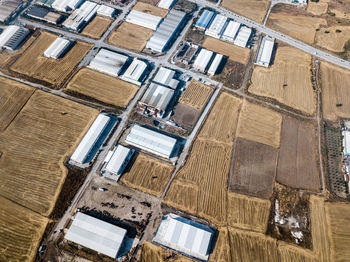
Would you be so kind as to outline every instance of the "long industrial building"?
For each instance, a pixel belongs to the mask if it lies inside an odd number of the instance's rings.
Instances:
[[[344,156],[349,157],[350,155],[350,132],[349,130],[345,130],[342,132],[343,138],[343,150]]]
[[[216,54],[215,57],[208,70],[208,74],[212,76],[216,74],[218,69],[221,64],[223,59],[223,55],[219,54]]]
[[[127,16],[125,20],[127,22],[135,24],[143,27],[148,28],[152,30],[156,30],[158,26],[162,20],[162,18],[157,16],[152,15],[142,12],[134,10],[131,10],[129,14]]]
[[[182,26],[186,15],[186,13],[176,10],[170,10],[170,11],[163,21],[159,26],[156,31],[149,40],[146,45],[146,47],[154,52],[162,53],[167,49],[176,33],[177,33]]]
[[[197,57],[194,62],[193,67],[194,68],[204,73],[207,69],[212,58],[213,54],[213,52],[209,50],[202,48],[199,53]]]
[[[129,144],[139,148],[168,159],[171,157],[177,143],[176,139],[152,130],[142,127],[138,125],[134,125],[127,136],[125,142]]]
[[[161,8],[168,9],[168,10],[171,9],[171,8],[176,0],[160,0],[158,4],[156,5]]]
[[[265,36],[262,40],[260,46],[259,51],[257,55],[256,64],[261,66],[268,67],[270,64],[272,54],[274,47],[274,38],[273,38],[269,36]]]
[[[80,212],[78,212],[75,217],[68,231],[65,236],[66,240],[73,242],[79,245],[83,246],[110,257],[114,259],[116,258],[127,232],[127,230],[93,217]]]
[[[139,59],[135,58],[124,73],[121,78],[124,80],[139,86],[141,86],[144,78],[147,71],[147,67],[148,67],[147,63]]]
[[[188,256],[198,259],[206,261],[209,257],[209,253],[214,233],[212,229],[209,227],[199,223],[172,213],[171,213],[163,217],[160,225],[153,240],[153,242],[157,243],[166,247],[173,249],[182,253]]]
[[[21,27],[14,25],[9,25],[0,35],[0,48],[4,48],[12,51],[16,49],[18,49],[21,44],[26,38],[28,35],[30,31],[26,28]]]
[[[227,23],[227,17],[222,15],[216,15],[216,16],[210,26],[205,32],[205,34],[211,36],[215,38],[220,38],[226,27]]]
[[[87,132],[74,152],[70,158],[72,161],[82,165],[85,164],[87,159],[93,158],[90,153],[94,152],[93,148],[94,148],[96,144],[101,137],[103,133],[106,129],[111,120],[112,119],[108,116],[103,114],[99,114],[98,116]]]
[[[221,37],[223,41],[224,40],[233,43],[235,39],[239,29],[241,25],[240,23],[230,20],[226,28]]]
[[[59,37],[45,50],[44,55],[44,56],[49,58],[58,59],[64,56],[64,55],[69,49],[72,43],[70,40],[60,37]]]
[[[28,17],[39,20],[56,25],[57,24],[63,19],[63,15],[48,10],[48,9],[41,7],[37,6],[33,6],[24,14],[28,16]]]
[[[134,152],[134,150],[133,150],[121,145],[117,145],[111,152],[110,150],[104,161],[105,163],[102,169],[104,174],[108,173],[113,175],[115,180],[118,180],[131,158]]]
[[[197,21],[195,25],[195,27],[199,29],[199,30],[203,30],[203,31],[207,29],[211,23],[214,17],[215,17],[215,13],[211,11],[205,9]]]
[[[84,1],[85,0],[56,0],[51,4],[52,8],[53,8],[57,10],[62,12],[66,12],[69,11],[74,10],[80,6]]]
[[[68,29],[75,31],[77,31],[83,28],[96,14],[99,7],[99,5],[95,3],[90,1],[86,1],[77,9],[73,11],[73,13],[64,21],[63,26]]]
[[[174,78],[175,77],[176,71],[164,67],[160,67],[158,71],[153,80],[153,82],[164,86],[169,87],[173,89],[176,89],[180,81]]]
[[[25,2],[24,2],[21,0],[1,0],[0,3],[0,22],[5,22],[10,19],[12,15],[14,15],[17,11],[21,9]]]
[[[92,60],[89,65],[88,67],[100,72],[111,75],[112,76],[117,77],[122,69],[123,65],[126,63],[129,58],[128,56],[114,52],[110,51],[106,49],[100,49],[100,50]]]
[[[246,47],[251,35],[252,29],[245,26],[242,26],[240,29],[236,38],[234,41],[234,44],[241,47],[245,48]]]
[[[97,8],[97,13],[98,15],[107,17],[112,18],[115,16],[116,10],[113,8],[109,6],[105,5],[100,5],[98,9]]]

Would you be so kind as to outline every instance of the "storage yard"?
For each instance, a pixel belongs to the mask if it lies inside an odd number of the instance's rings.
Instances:
[[[101,37],[111,24],[113,20],[112,20],[109,18],[104,17],[100,16],[97,16],[83,29],[82,34],[94,39],[100,39]]]
[[[238,13],[239,14],[254,20],[260,23],[262,22],[264,18],[270,3],[270,1],[268,0],[262,0],[264,1],[256,0],[223,0],[221,4],[222,7],[233,11]]]

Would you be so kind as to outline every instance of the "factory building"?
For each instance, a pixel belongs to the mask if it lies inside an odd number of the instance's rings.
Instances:
[[[9,25],[0,35],[0,48],[2,48],[7,49],[12,51],[18,49],[22,43],[26,38],[28,35],[30,31],[26,28],[21,27],[14,25]]]
[[[106,5],[100,5],[97,10],[97,15],[103,16],[107,17],[112,18],[115,16],[115,9]]]
[[[205,73],[208,67],[213,55],[213,52],[209,50],[202,48],[194,62],[193,67],[194,68],[204,73]]]
[[[211,36],[215,38],[220,38],[226,27],[227,23],[227,17],[222,15],[216,15],[216,16],[210,26],[205,32],[205,34]]]
[[[186,13],[180,11],[174,10],[170,10],[170,11],[163,21],[159,26],[156,31],[149,40],[146,45],[146,47],[154,52],[163,53],[170,44],[176,34],[182,26],[186,15]]]
[[[48,10],[48,9],[42,7],[36,6],[32,6],[25,14],[25,15],[33,19],[35,19],[56,25],[57,24],[63,19],[63,15]]]
[[[88,67],[97,71],[116,77],[119,75],[122,69],[124,64],[126,63],[129,58],[128,56],[107,50],[108,49],[100,49],[99,51],[94,58],[93,58]]]
[[[86,1],[77,9],[73,11],[73,13],[64,21],[63,26],[68,29],[75,31],[77,31],[83,28],[96,14],[99,7],[99,5],[95,3],[90,1]]]
[[[80,6],[84,1],[85,0],[56,0],[51,4],[52,8],[53,8],[57,10],[62,12],[66,12],[69,11],[74,10]]]
[[[3,23],[10,19],[10,18],[20,10],[25,3],[21,0],[4,0],[0,1],[0,22],[4,22]]]
[[[343,150],[344,156],[349,157],[350,155],[350,131],[346,130],[345,129],[342,133],[343,137],[343,144],[344,152]]]
[[[157,6],[161,8],[162,8],[170,10],[176,0],[160,0],[160,1]]]
[[[190,257],[206,261],[208,260],[210,248],[214,233],[212,229],[209,227],[189,219],[171,213],[163,217],[159,227],[153,240],[153,242],[180,252]]]
[[[158,26],[162,20],[162,18],[157,16],[152,15],[138,11],[132,9],[125,19],[125,21],[130,23],[138,25],[143,27],[148,28],[152,30],[156,30]]]
[[[211,23],[215,16],[215,13],[211,11],[205,9],[197,21],[195,25],[196,28],[203,31],[207,29]]]
[[[177,143],[176,139],[152,130],[142,127],[138,125],[134,125],[127,136],[125,142],[129,144],[134,146],[165,158],[170,158],[175,148]]]
[[[245,26],[242,26],[238,33],[238,34],[235,40],[234,39],[234,44],[241,47],[245,48],[246,47],[251,35],[252,29]]]
[[[62,58],[68,51],[72,43],[70,40],[60,37],[58,37],[45,51],[43,55],[46,57],[56,59]]]
[[[93,217],[80,212],[78,212],[75,217],[68,231],[65,236],[65,239],[110,257],[114,259],[116,258],[127,232],[127,230]]]
[[[139,102],[139,105],[148,113],[154,115],[158,117],[163,117],[170,102],[171,101],[174,94],[174,90],[152,82]]]
[[[137,85],[141,86],[145,75],[147,71],[147,67],[148,67],[147,63],[143,61],[136,58],[135,58],[131,64],[129,66],[121,78],[124,80],[134,84]]]
[[[216,54],[215,57],[208,70],[208,74],[212,76],[214,76],[217,72],[218,69],[221,64],[223,59],[223,55],[219,54]]]
[[[70,160],[79,164],[85,164],[86,162],[94,157],[94,155],[90,155],[96,153],[94,149],[95,146],[99,140],[102,136],[107,127],[110,123],[111,119],[109,116],[103,114],[99,114],[98,116],[87,132],[74,152],[71,157]]]
[[[36,5],[46,6],[48,7],[52,7],[52,4],[56,1],[54,0],[37,0],[36,3]]]
[[[231,42],[233,43],[235,39],[239,29],[241,25],[240,23],[230,20],[225,30],[222,35],[221,39],[225,41]]]
[[[262,40],[260,45],[255,64],[266,67],[268,67],[270,63],[272,54],[274,47],[274,38],[273,38],[269,36],[265,36]]]
[[[169,87],[173,89],[176,89],[179,83],[180,82],[176,79],[174,77],[176,73],[176,71],[164,67],[160,67],[158,71],[153,80],[153,82],[164,86]]]
[[[121,145],[117,145],[113,150],[108,153],[106,158],[105,158],[101,173],[104,175],[113,175],[107,177],[112,177],[112,178],[117,181],[132,157],[134,150]]]

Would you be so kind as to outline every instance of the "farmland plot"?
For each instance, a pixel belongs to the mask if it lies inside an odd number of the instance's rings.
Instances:
[[[213,88],[212,88],[197,81],[193,80],[192,80],[186,88],[184,92],[181,96],[179,100],[179,102],[190,106],[198,110],[202,110],[205,105],[213,92]]]
[[[109,27],[111,24],[113,20],[112,19],[100,16],[95,16],[95,18],[83,29],[82,34],[94,39],[100,39],[104,33]]]
[[[158,16],[163,18],[167,15],[168,11],[169,10],[165,9],[152,5],[148,3],[137,1],[136,5],[131,9],[134,10],[144,13],[146,13],[151,15]]]
[[[326,49],[333,52],[337,52],[339,53],[345,51],[344,48],[345,44],[347,43],[350,38],[350,30],[349,26],[341,26],[335,25],[337,26],[326,27],[328,28],[322,28],[317,32],[316,37],[315,44],[316,44],[322,48]]]
[[[238,13],[239,14],[261,23],[262,22],[264,18],[270,3],[270,1],[268,0],[223,0],[221,6],[228,9]]]

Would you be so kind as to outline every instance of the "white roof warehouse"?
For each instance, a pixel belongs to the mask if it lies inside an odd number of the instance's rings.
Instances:
[[[10,50],[14,50],[18,48],[23,41],[28,35],[29,34],[29,30],[25,28],[14,25],[9,25],[0,35],[0,48],[5,48]]]
[[[268,67],[270,63],[273,50],[274,46],[274,38],[267,36],[265,36],[262,40],[260,46],[256,61],[256,64],[261,66]]]
[[[144,27],[148,28],[152,30],[156,30],[159,24],[162,20],[162,18],[157,16],[152,15],[138,11],[132,9],[126,18],[125,21],[131,23]]]
[[[73,12],[63,24],[63,26],[67,28],[72,30],[77,31],[83,28],[85,25],[87,23],[95,16],[99,7],[99,5],[95,3],[90,1],[86,1],[77,9],[73,11]]]
[[[44,56],[50,58],[58,59],[62,57],[68,50],[71,45],[71,41],[60,37],[57,37],[54,42],[48,47],[44,53]]]

